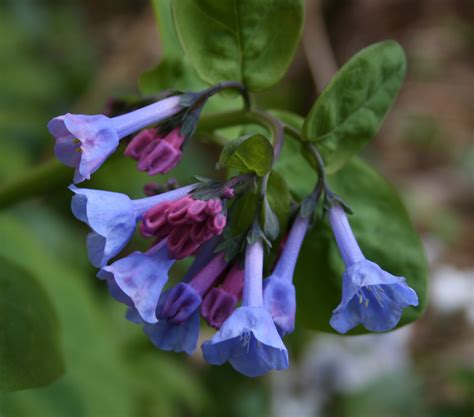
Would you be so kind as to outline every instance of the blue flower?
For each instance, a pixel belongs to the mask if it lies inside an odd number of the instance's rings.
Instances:
[[[263,306],[262,281],[263,257],[263,247],[260,240],[246,248],[244,284],[242,307],[235,310],[232,314],[222,325],[220,329],[210,340],[203,343],[202,350],[206,361],[211,364],[218,365],[228,362],[238,371],[247,376],[252,377],[260,376],[271,370],[280,370],[288,368],[288,353],[277,330],[270,314]]]
[[[165,319],[161,319],[155,324],[145,324],[135,312],[135,308],[129,308],[126,318],[134,322],[144,324],[144,331],[156,347],[165,351],[186,352],[189,356],[195,351],[198,341],[200,327],[199,310],[194,311],[188,318],[180,323],[173,323]],[[214,256],[214,250],[219,240],[215,238],[205,243],[200,248],[196,257],[183,280],[183,282],[187,282],[209,263]],[[156,310],[158,317],[160,315],[163,305],[168,296],[169,291],[165,291],[161,296]]]
[[[169,258],[168,249],[164,241],[145,253],[136,251],[128,256],[117,261],[110,265],[103,268],[98,272],[97,277],[108,281],[110,294],[119,301],[135,308],[144,322],[151,323],[157,323],[156,310],[161,293],[164,286],[168,280],[168,271],[176,260]]]
[[[122,250],[131,238],[135,230],[137,222],[149,208],[164,201],[180,198],[194,189],[197,185],[192,185],[155,196],[136,200],[132,200],[124,194],[100,190],[86,189],[80,189],[71,184],[70,189],[75,193],[71,205],[72,211],[76,218],[85,223],[92,229],[87,238],[87,246],[89,258],[92,264],[97,267],[102,267]]]
[[[340,205],[334,205],[329,211],[329,219],[343,259],[347,268],[343,275],[342,301],[333,312],[330,322],[331,326],[340,333],[345,333],[360,323],[369,331],[381,332],[393,329],[399,323],[404,307],[419,305],[416,292],[407,285],[405,278],[393,275],[383,270],[376,264],[366,259],[359,247],[350,227],[346,214]]]
[[[199,311],[197,309],[188,317],[179,323],[174,323],[165,319],[161,319],[155,324],[145,324],[144,331],[154,345],[160,349],[167,351],[184,352],[190,355],[196,350],[199,335],[200,325]],[[157,311],[160,311],[167,297],[168,292],[164,292],[158,304]]]
[[[179,105],[180,97],[174,96],[126,114],[112,118],[102,115],[82,115],[68,114],[53,118],[48,124],[49,131],[56,139],[55,153],[57,157],[63,164],[75,168],[74,182],[78,183],[90,178],[90,177],[118,147],[120,139],[151,124],[159,122],[179,112],[183,108]]]
[[[289,234],[282,253],[272,274],[263,282],[264,306],[271,314],[279,332],[283,336],[289,333],[293,332],[295,326],[296,300],[295,288],[292,282],[295,267],[302,243],[309,226],[309,218],[304,218],[298,215],[294,222]]]

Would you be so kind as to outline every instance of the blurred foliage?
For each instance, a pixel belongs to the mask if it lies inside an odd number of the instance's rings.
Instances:
[[[72,220],[69,211],[70,193],[60,190],[15,206],[0,215],[0,256],[10,263],[23,265],[25,271],[18,274],[18,280],[34,277],[59,319],[60,339],[67,373],[48,387],[0,395],[0,416],[5,417],[90,417],[94,416],[141,417],[222,416],[239,417],[270,416],[274,392],[274,384],[287,378],[286,373],[255,380],[242,377],[228,366],[204,367],[199,354],[190,358],[153,349],[139,328],[123,319],[123,306],[111,301],[103,284],[94,278],[95,271],[88,264],[84,247],[86,228]],[[0,4],[0,136],[0,183],[15,177],[31,165],[52,153],[52,141],[44,126],[50,117],[79,105],[101,64],[97,58],[107,51],[99,51],[97,39],[102,36],[101,27],[90,29],[85,10],[92,15],[97,8],[105,10],[100,16],[112,20],[115,2],[87,2],[40,0],[3,0]],[[353,393],[327,392],[329,402],[322,416],[363,417],[377,416],[460,417],[472,413],[472,371],[460,364],[443,373],[438,370],[443,360],[423,350],[430,363],[423,368],[416,362],[410,372],[395,373],[374,381]],[[412,167],[449,166],[448,156],[456,157],[453,170],[467,186],[472,186],[474,152],[472,147],[452,146],[445,135],[455,141],[463,138],[435,113],[424,108],[413,115],[397,120],[401,158],[389,148],[382,158],[387,170],[397,181],[414,174],[407,166],[411,160]],[[300,58],[285,80],[260,98],[258,102],[305,112],[314,98],[314,90],[308,87],[309,72]],[[142,197],[141,188],[149,177],[134,170],[134,160],[113,157],[87,186],[125,192],[134,197]],[[172,47],[164,51],[165,60],[153,71],[142,77],[140,87],[145,95],[167,86],[167,77],[183,78],[182,88],[200,88],[202,84],[186,64],[178,64],[181,74],[172,71],[168,60],[183,63],[183,54],[179,48]],[[455,244],[465,224],[458,210],[438,211],[434,217],[424,215],[439,207],[429,200],[419,216],[424,226]],[[218,156],[215,148],[191,143],[183,163],[172,175],[185,182],[194,174],[209,175]],[[292,163],[291,155],[300,153],[299,145],[288,140],[283,150],[289,157],[276,168],[293,187],[290,191],[296,196],[304,195],[310,180],[294,181],[309,172],[307,162]],[[457,59],[472,46],[472,26],[465,18],[443,18],[447,29],[452,35]],[[411,66],[418,80],[432,80],[447,71],[445,56],[429,56],[430,48]],[[305,353],[303,347],[315,334],[299,331],[287,339],[295,369]],[[364,31],[349,25],[337,27],[337,18],[332,21],[338,33],[332,36],[338,45],[346,45],[346,39]],[[219,99],[218,108],[239,106],[238,100]],[[332,7],[340,12],[351,9],[351,3],[334,2]],[[121,22],[115,37],[128,36],[126,20]],[[121,7],[136,12],[137,3],[121,1]],[[17,300],[20,306],[31,304],[27,292]],[[170,21],[162,18],[161,27],[170,31]],[[464,199],[454,207],[470,207]],[[168,1],[154,0],[167,10]],[[424,98],[423,107],[431,104],[429,96]],[[357,42],[370,43],[362,34]],[[99,109],[103,103],[86,103]],[[405,162],[400,169],[394,165],[401,160]],[[448,102],[442,102],[442,111],[449,107]],[[440,182],[443,188],[449,190],[451,185]],[[138,238],[131,246],[143,244]],[[458,341],[449,339],[449,345],[455,345]],[[423,341],[423,330],[416,336]],[[424,197],[414,189],[417,199]],[[234,129],[228,137],[237,136]],[[458,95],[450,91],[451,99]],[[367,26],[364,18],[357,19]]]

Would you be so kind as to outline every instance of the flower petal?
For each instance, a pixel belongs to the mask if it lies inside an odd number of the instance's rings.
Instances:
[[[131,238],[136,226],[135,214],[132,202],[126,195],[119,193],[98,190],[86,189],[80,189],[72,185],[68,188],[76,194],[72,200],[71,209],[76,218],[90,226],[92,232],[88,237],[88,250],[89,258],[92,264],[97,267],[102,267],[113,257],[117,255],[125,246]]]
[[[288,353],[277,331],[270,315],[263,307],[240,307],[226,320],[219,331],[215,334],[213,338],[203,344],[202,348],[205,360],[211,364],[220,365],[227,361],[238,371],[247,376],[254,377],[262,375],[269,371],[286,369],[288,365]]]

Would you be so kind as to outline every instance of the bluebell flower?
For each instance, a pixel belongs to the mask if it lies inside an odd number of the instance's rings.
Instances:
[[[75,194],[72,200],[72,211],[76,218],[90,226],[91,230],[87,238],[87,246],[89,258],[92,264],[97,267],[102,267],[122,250],[131,238],[136,228],[136,224],[147,210],[155,205],[165,201],[178,199],[191,191],[198,185],[194,184],[165,193],[150,197],[132,200],[124,194],[100,190],[86,189],[79,189],[73,185],[69,187]]]
[[[137,316],[135,308],[129,308],[126,318],[139,324],[141,321],[144,325],[144,331],[157,348],[167,351],[184,352],[190,355],[195,351],[198,341],[200,326],[199,312],[197,309],[185,320],[180,323],[174,323],[165,319],[161,319],[155,324],[145,324]],[[197,273],[209,263],[214,256],[214,250],[219,240],[215,238],[203,244],[188,271],[182,281],[187,282],[191,280]],[[156,311],[158,316],[168,295],[168,291],[165,291],[160,298]]]
[[[145,253],[137,251],[115,262],[108,266],[103,267],[97,274],[98,277],[107,281],[111,295],[118,301],[134,307],[145,323],[157,323],[156,313],[155,313],[162,290],[168,279],[168,273],[175,260],[170,257],[164,240]]]
[[[161,319],[155,324],[145,324],[144,331],[154,345],[160,349],[167,351],[184,352],[190,355],[196,350],[199,335],[200,325],[199,311],[196,308],[186,319],[178,323],[172,322],[165,319]],[[168,290],[161,297],[157,307],[157,311],[161,311],[163,305],[168,295]]]
[[[55,153],[57,157],[63,164],[75,168],[74,182],[78,183],[90,178],[91,174],[95,172],[116,149],[121,139],[145,127],[163,120],[183,110],[179,104],[180,96],[174,96],[123,115],[111,118],[103,115],[82,115],[68,114],[53,118],[48,124],[49,131],[56,139]]]
[[[265,307],[271,314],[279,332],[283,336],[289,333],[293,332],[295,326],[296,300],[295,288],[292,281],[295,267],[301,246],[309,226],[309,218],[304,218],[298,215],[293,224],[284,247],[281,255],[272,274],[263,282],[264,294],[264,303]]]
[[[243,374],[250,377],[260,376],[272,370],[280,370],[288,368],[288,353],[277,330],[270,314],[264,307],[263,302],[262,280],[263,264],[263,245],[259,239],[256,243],[247,246],[245,260],[244,285],[242,307],[235,310],[232,314],[222,325],[220,329],[210,340],[203,343],[202,350],[205,358],[208,363],[216,365],[221,365],[227,361],[231,364],[234,369]]]
[[[392,330],[400,320],[402,312],[405,307],[418,305],[418,298],[416,292],[408,286],[405,278],[393,275],[383,270],[376,264],[365,258],[354,236],[348,221],[347,216],[342,207],[336,203],[329,211],[329,220],[341,254],[346,267],[343,277],[342,301],[333,312],[330,322],[331,326],[340,333],[345,333],[361,323],[367,330],[378,332]]]

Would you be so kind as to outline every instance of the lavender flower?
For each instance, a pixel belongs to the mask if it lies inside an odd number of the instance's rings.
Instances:
[[[111,118],[103,115],[80,115],[68,114],[53,118],[48,124],[49,131],[56,139],[55,153],[57,157],[63,164],[75,168],[74,182],[78,183],[90,178],[91,174],[95,172],[116,149],[121,139],[151,124],[157,123],[181,111],[180,96],[173,96],[142,108],[120,116]]]
[[[296,302],[295,288],[292,282],[295,267],[302,243],[309,226],[309,218],[304,218],[298,215],[291,229],[281,255],[273,272],[263,283],[264,293],[264,303],[265,307],[271,314],[281,336],[293,332],[295,324]]]
[[[260,376],[271,370],[280,370],[288,368],[288,354],[269,313],[263,306],[262,281],[263,257],[263,246],[260,240],[246,248],[244,280],[243,299],[242,307],[238,308],[223,324],[220,329],[210,340],[203,343],[202,350],[206,361],[215,365],[221,365],[227,361],[238,371],[247,376],[252,377]]]
[[[343,277],[342,301],[334,311],[329,324],[340,333],[345,333],[360,323],[367,329],[378,332],[391,330],[397,325],[401,317],[404,307],[418,305],[418,298],[416,292],[407,285],[405,278],[392,275],[364,257],[350,227],[346,214],[340,204],[335,204],[329,211],[329,220],[341,254],[346,267]]]
[[[149,337],[152,343],[158,348],[166,351],[185,352],[190,355],[194,352],[197,346],[200,325],[199,312],[197,309],[185,320],[177,324],[165,319],[161,319],[155,324],[146,324],[135,314],[136,309],[130,308],[127,313],[127,318],[132,321],[145,324],[144,329],[145,334]],[[198,253],[193,263],[182,281],[188,282],[211,261],[214,256],[214,250],[217,244],[217,239],[215,238],[203,244]],[[159,315],[168,296],[168,291],[165,291],[160,298],[156,311]]]
[[[136,251],[128,256],[117,261],[112,264],[101,269],[96,276],[107,281],[109,286],[109,290],[112,296],[119,301],[134,307],[144,322],[151,323],[157,323],[155,312],[160,296],[162,290],[168,279],[168,271],[176,260],[169,257],[168,250],[164,240],[152,248],[146,254]]]
[[[100,190],[86,189],[80,189],[72,185],[68,188],[75,193],[72,202],[72,211],[76,218],[85,223],[92,229],[87,238],[87,245],[89,258],[92,264],[97,267],[102,267],[122,250],[132,237],[137,223],[146,211],[155,205],[165,201],[173,200],[182,197],[194,189],[198,185],[194,184],[165,193],[154,196],[136,200],[132,200],[124,194]]]

